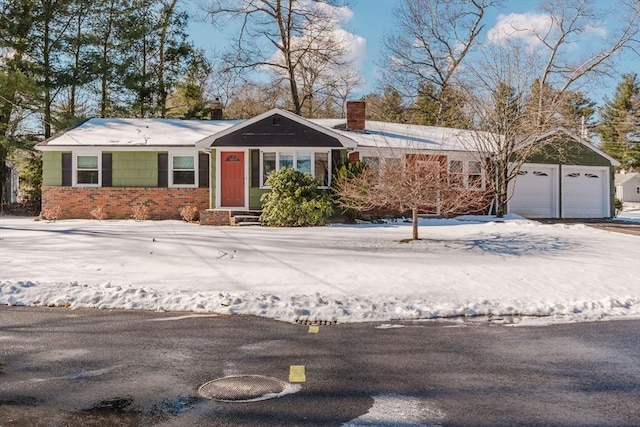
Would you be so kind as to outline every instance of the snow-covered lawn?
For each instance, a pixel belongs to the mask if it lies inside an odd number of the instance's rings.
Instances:
[[[598,230],[581,225],[545,225],[513,216],[501,223],[486,217],[463,217],[451,220],[423,219],[420,224],[421,241],[401,243],[412,234],[409,223],[342,225],[314,228],[210,227],[174,221],[113,221],[67,220],[55,222],[35,221],[30,218],[0,217],[0,303],[14,305],[50,305],[63,306],[254,314],[288,321],[315,320],[344,322],[484,315],[506,316],[515,315],[546,316],[543,323],[640,317],[640,237]]]

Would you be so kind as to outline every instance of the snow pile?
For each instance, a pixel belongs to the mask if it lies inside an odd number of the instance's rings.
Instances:
[[[317,228],[203,227],[176,221],[106,221],[72,220],[50,223],[23,218],[0,217],[0,304],[39,305],[71,307],[120,308],[230,314],[251,314],[289,321],[315,320],[336,322],[379,321],[467,316],[545,316],[544,323],[640,317],[640,237],[597,230],[581,225],[545,225],[513,216],[497,221],[492,217],[464,217],[453,219],[421,219],[420,226],[421,241],[401,242],[412,234],[409,222],[401,221],[379,224],[337,225]]]
[[[624,202],[623,210],[619,213],[615,219],[618,220],[628,222],[635,222],[640,223],[640,203],[628,202]]]

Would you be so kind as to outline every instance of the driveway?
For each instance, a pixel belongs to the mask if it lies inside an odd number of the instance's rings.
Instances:
[[[640,236],[640,222],[627,221],[615,219],[543,219],[541,220],[535,220],[542,223],[549,224],[584,224],[590,227],[607,231]]]

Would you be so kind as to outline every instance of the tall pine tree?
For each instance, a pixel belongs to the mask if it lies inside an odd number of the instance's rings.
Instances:
[[[635,73],[622,74],[622,81],[618,84],[612,101],[607,100],[600,110],[601,119],[595,130],[601,135],[603,150],[607,153],[621,162],[621,169],[640,170],[640,81]]]

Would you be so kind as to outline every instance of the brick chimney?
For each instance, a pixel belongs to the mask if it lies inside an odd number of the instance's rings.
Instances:
[[[211,105],[211,109],[210,116],[211,120],[221,120],[223,117],[223,105],[221,102],[219,97],[215,97],[214,100]]]
[[[346,129],[354,131],[365,131],[365,101],[347,101],[347,120]]]

